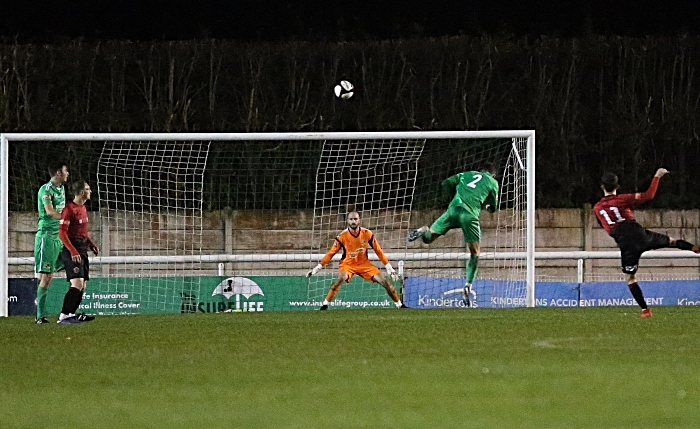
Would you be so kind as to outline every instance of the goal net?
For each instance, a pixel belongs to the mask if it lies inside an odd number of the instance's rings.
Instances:
[[[420,139],[402,138],[378,140],[325,141],[317,172],[313,243],[319,246],[312,251],[323,253],[329,249],[336,235],[346,227],[346,214],[354,210],[360,212],[363,226],[371,230],[394,265],[400,264],[402,280],[394,286],[402,290],[405,303],[414,308],[463,308],[462,291],[464,287],[466,266],[470,256],[466,249],[461,228],[457,228],[429,244],[407,242],[407,232],[422,226],[430,226],[447,208],[455,190],[441,190],[442,181],[459,172],[478,170],[488,162],[496,164],[498,171],[500,210],[493,214],[483,212],[480,220],[482,228],[481,251],[478,275],[473,287],[478,300],[471,307],[504,307],[525,306],[527,302],[527,137],[495,138],[462,137],[449,139],[445,138]],[[355,278],[342,288],[331,305],[342,307],[369,306],[392,307],[392,302],[382,287]],[[327,269],[325,275],[311,277],[309,284],[309,298],[316,306],[321,304],[336,273],[337,262]],[[383,265],[375,258],[378,268]]]
[[[316,189],[314,205],[312,252],[322,254],[329,250],[338,234],[347,227],[346,219],[349,212],[356,211],[360,214],[361,226],[374,232],[374,240],[390,255],[390,262],[397,267],[401,256],[395,253],[406,249],[406,235],[410,227],[411,213],[417,174],[417,164],[425,147],[426,139],[399,139],[371,140],[328,140],[324,142],[316,174]],[[330,305],[341,307],[370,306],[393,307],[392,302],[382,287],[377,284],[369,284],[358,276],[343,287]],[[310,279],[308,296],[314,306],[321,306],[331,283],[337,275],[338,262],[334,262],[324,271]],[[370,258],[374,257],[376,267],[384,268],[382,264],[370,249]]]
[[[105,277],[99,296],[128,296],[130,300],[153,310],[171,311],[181,305],[182,297],[199,294],[201,287],[200,277],[193,275],[204,270],[199,257],[203,250],[203,180],[210,142],[206,141],[108,141],[103,143],[97,165],[97,194],[99,198],[99,219],[102,225],[100,239],[102,247],[109,250],[109,257],[128,257],[131,263],[103,264],[99,273]],[[92,303],[92,310],[110,309],[109,304],[95,299]]]
[[[409,230],[432,223],[446,208],[451,196],[441,194],[441,181],[455,173],[475,169],[488,160],[499,166],[500,210],[493,214],[482,212],[482,252],[475,286],[480,307],[526,305],[534,290],[534,270],[528,249],[534,249],[531,218],[534,133],[529,131],[490,132],[300,133],[164,134],[0,134],[3,163],[0,184],[0,272],[1,293],[4,303],[22,294],[8,292],[13,288],[35,289],[33,258],[38,188],[50,180],[47,168],[51,160],[64,159],[69,165],[72,179],[86,179],[96,191],[88,205],[91,238],[101,247],[100,256],[90,258],[90,279],[81,310],[93,314],[299,310],[317,309],[337,273],[339,255],[315,277],[304,276],[330,248],[336,235],[346,228],[346,213],[355,210],[361,213],[361,225],[371,230],[402,278],[395,285],[406,303],[422,308],[460,306],[459,290],[463,286],[467,254],[460,230],[454,230],[429,245],[405,241]],[[335,299],[334,308],[394,307],[382,286],[354,277]],[[57,312],[68,285],[63,274],[56,272],[49,294],[49,312]],[[384,272],[383,266],[370,250],[370,260]],[[8,315],[7,304],[0,315]]]

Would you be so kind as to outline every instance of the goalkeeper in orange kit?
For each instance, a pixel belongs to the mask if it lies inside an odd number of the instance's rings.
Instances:
[[[320,310],[327,310],[329,304],[338,295],[343,283],[349,282],[354,275],[358,275],[367,281],[379,283],[385,289],[397,308],[405,308],[399,297],[398,293],[391,282],[369,260],[367,253],[370,246],[385,267],[387,273],[395,282],[398,277],[378,242],[371,231],[360,226],[360,216],[358,212],[354,211],[348,214],[347,219],[348,228],[342,231],[336,238],[331,248],[318,265],[308,272],[307,277],[314,275],[324,266],[330,262],[333,256],[342,249],[343,253],[341,259],[337,278],[333,281]]]

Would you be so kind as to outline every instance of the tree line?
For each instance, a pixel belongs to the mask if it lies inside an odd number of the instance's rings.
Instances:
[[[537,133],[537,207],[577,207],[596,201],[600,194],[598,180],[604,171],[615,171],[620,177],[623,191],[645,190],[656,167],[664,166],[672,172],[653,204],[658,207],[700,208],[700,183],[693,172],[700,153],[700,36],[630,38],[610,36],[594,36],[569,39],[544,37],[462,36],[438,38],[418,38],[386,41],[245,43],[221,40],[134,43],[126,41],[87,42],[79,40],[44,45],[7,42],[0,44],[0,129],[4,132],[228,132],[536,129]],[[356,85],[357,95],[347,102],[335,98],[332,89],[339,79],[348,79]]]

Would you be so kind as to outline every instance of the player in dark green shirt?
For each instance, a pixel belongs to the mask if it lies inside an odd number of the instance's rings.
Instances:
[[[60,256],[63,244],[59,237],[59,231],[61,212],[66,204],[65,189],[64,185],[69,177],[68,165],[63,162],[57,162],[50,167],[51,180],[39,188],[38,195],[38,227],[35,242],[34,254],[35,262],[35,271],[39,276],[39,282],[37,293],[36,324],[48,323],[46,316],[46,299],[48,291],[54,272],[61,270],[63,266]]]
[[[465,242],[470,252],[470,258],[466,266],[466,282],[464,290],[464,304],[469,307],[476,298],[472,285],[478,270],[478,260],[480,252],[480,230],[479,215],[481,210],[485,209],[493,214],[498,207],[499,184],[494,177],[497,172],[495,165],[487,162],[479,171],[462,172],[450,177],[442,182],[442,187],[455,193],[447,209],[430,227],[424,226],[408,234],[408,241],[412,242],[420,238],[427,244],[432,242],[440,236],[455,228],[462,228]]]

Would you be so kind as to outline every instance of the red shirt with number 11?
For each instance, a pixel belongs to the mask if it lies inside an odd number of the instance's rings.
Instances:
[[[657,190],[660,177],[653,177],[651,184],[647,191],[643,193],[634,193],[615,195],[609,195],[604,197],[595,205],[593,209],[597,219],[601,226],[609,233],[618,224],[625,221],[634,221],[633,207],[649,201],[653,199]]]

